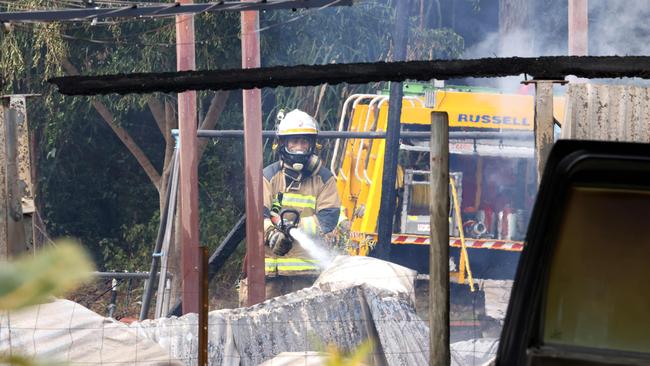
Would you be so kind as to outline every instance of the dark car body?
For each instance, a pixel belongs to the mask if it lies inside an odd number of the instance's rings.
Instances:
[[[547,162],[526,237],[526,244],[517,271],[496,359],[496,365],[650,365],[650,144],[560,140],[555,145]]]

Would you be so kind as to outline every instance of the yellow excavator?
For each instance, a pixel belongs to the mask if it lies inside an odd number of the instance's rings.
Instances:
[[[449,152],[451,205],[449,237],[452,282],[472,284],[472,273],[475,278],[512,279],[523,243],[526,227],[536,192],[536,183],[533,140],[534,96],[526,94],[502,94],[492,90],[463,87],[438,87],[420,84],[405,84],[401,116],[401,131],[430,131],[432,111],[448,113],[450,135]],[[376,243],[385,147],[385,139],[356,138],[335,141],[330,168],[337,177],[338,190],[350,225],[350,242],[347,250],[354,255],[369,255]],[[397,183],[397,208],[393,216],[394,228],[392,238],[391,261],[414,269],[421,273],[428,273],[428,247],[430,239],[429,198],[429,140],[419,140],[402,137],[399,146]],[[389,99],[388,94],[354,94],[344,102],[338,126],[339,131],[364,132],[386,131]],[[564,98],[556,97],[554,101],[555,119],[562,122]]]

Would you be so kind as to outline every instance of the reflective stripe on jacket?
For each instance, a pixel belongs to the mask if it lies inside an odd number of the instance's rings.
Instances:
[[[293,258],[277,257],[279,258],[265,257],[265,271],[267,275],[277,274],[282,275],[287,275],[310,272],[311,273],[318,272],[319,268],[316,260],[310,259]]]
[[[316,196],[296,193],[287,192],[283,194],[282,203],[283,207],[304,208],[308,208],[314,211],[316,210]]]

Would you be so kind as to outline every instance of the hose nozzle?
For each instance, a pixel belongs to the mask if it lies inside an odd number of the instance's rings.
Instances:
[[[300,214],[297,210],[293,209],[283,209],[278,216],[280,217],[279,224],[279,229],[283,232],[289,237],[293,240],[296,240],[292,236],[290,232],[293,229],[298,227],[300,220]]]

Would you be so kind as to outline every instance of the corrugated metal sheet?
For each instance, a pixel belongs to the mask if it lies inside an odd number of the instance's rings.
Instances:
[[[568,86],[565,119],[562,130],[562,138],[570,139],[639,142],[650,142],[650,89],[636,86],[624,85],[571,84]]]

